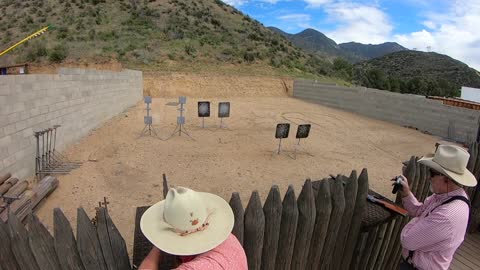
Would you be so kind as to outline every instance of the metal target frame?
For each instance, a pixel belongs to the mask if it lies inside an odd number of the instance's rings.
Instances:
[[[230,111],[231,109],[230,102],[219,102],[218,107],[218,116],[220,119],[220,128],[226,128],[226,127],[223,123],[223,118],[229,118],[230,116]]]
[[[290,123],[278,123],[276,127],[275,138],[278,139],[279,139],[279,143],[278,147],[277,154],[280,154],[281,150],[281,145],[282,139],[284,139],[288,138],[290,129]]]
[[[211,108],[210,104],[211,105],[210,101],[198,101],[198,117],[201,117],[202,119],[202,128],[206,127],[205,126],[204,124],[205,120],[205,117],[210,117]]]

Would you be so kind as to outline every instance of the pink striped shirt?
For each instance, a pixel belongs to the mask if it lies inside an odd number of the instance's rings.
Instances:
[[[404,258],[408,257],[409,250],[414,251],[413,262],[414,266],[420,270],[427,270],[431,269],[438,270],[448,269],[456,250],[463,242],[466,231],[469,215],[469,207],[464,201],[456,200],[443,205],[440,205],[453,196],[463,196],[468,198],[464,190],[461,188],[452,192],[441,194],[435,194],[425,199],[424,203],[420,203],[412,194],[403,198],[403,205],[409,212],[410,216],[414,217],[403,229],[401,233],[402,254]]]
[[[194,259],[188,262],[182,264],[176,269],[179,270],[248,270],[247,261],[245,253],[240,243],[234,235],[230,234],[228,238],[221,244],[215,248],[205,253],[197,255]]]

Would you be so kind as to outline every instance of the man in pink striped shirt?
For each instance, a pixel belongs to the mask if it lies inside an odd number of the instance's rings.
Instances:
[[[403,204],[413,218],[403,229],[401,233],[402,254],[403,258],[399,269],[439,270],[448,269],[456,250],[463,242],[468,222],[470,202],[462,186],[474,186],[478,183],[475,178],[466,168],[469,158],[469,153],[462,148],[450,145],[440,145],[434,156],[427,156],[418,161],[427,166],[430,172],[430,189],[433,194],[422,203],[417,200],[410,190],[407,181],[402,181],[402,188],[401,192]]]

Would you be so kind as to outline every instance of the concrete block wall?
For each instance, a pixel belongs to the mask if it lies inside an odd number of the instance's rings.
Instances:
[[[400,125],[414,127],[440,137],[446,138],[460,142],[470,142],[476,139],[479,123],[480,111],[445,105],[440,101],[427,99],[423,96],[396,93],[376,89],[362,88],[351,88],[321,84],[314,81],[306,80],[294,80],[293,96],[328,106],[356,113],[376,119],[392,122]]]
[[[143,80],[141,71],[126,70],[119,72],[63,68],[59,70],[58,74],[41,74],[0,76],[0,175],[9,172],[23,179],[34,174],[35,162],[36,142],[32,132],[57,125],[62,125],[57,131],[57,148],[61,150],[66,146],[76,141],[104,122],[132,106],[142,99],[143,93]]]

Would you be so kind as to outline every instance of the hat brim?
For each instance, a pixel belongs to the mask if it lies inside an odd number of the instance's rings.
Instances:
[[[449,170],[445,169],[433,160],[433,157],[422,157],[418,162],[432,168],[433,169],[447,176],[459,184],[464,186],[473,187],[477,185],[477,181],[475,177],[469,170],[465,170],[464,174],[459,174]]]
[[[234,222],[234,217],[232,209],[224,199],[214,194],[201,192],[198,192],[205,203],[207,208],[214,210],[209,219],[209,225],[205,230],[193,233],[185,236],[181,236],[173,230],[171,226],[164,221],[163,215],[165,199],[153,205],[144,212],[140,221],[140,226],[141,230],[145,236],[151,243],[164,252],[175,255],[183,255],[183,256],[200,254],[215,248],[227,239],[233,228]]]

